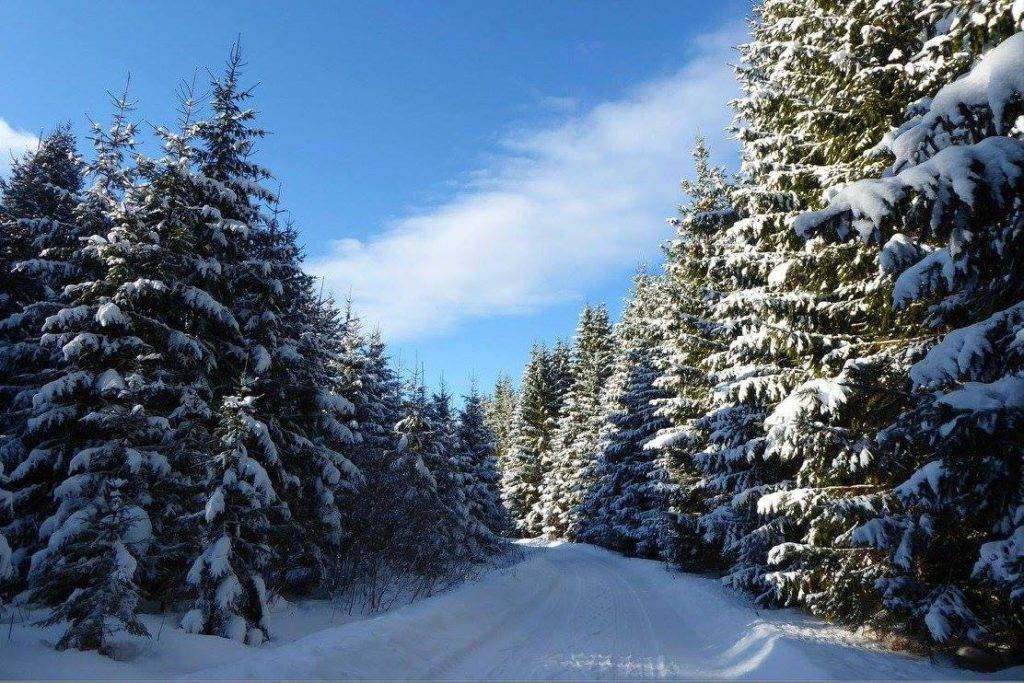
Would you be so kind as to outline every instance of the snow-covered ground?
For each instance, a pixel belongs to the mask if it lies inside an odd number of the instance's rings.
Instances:
[[[196,679],[303,678],[482,679],[571,678],[934,679],[982,677],[967,671],[935,665],[924,659],[884,652],[864,645],[845,632],[793,611],[755,612],[743,597],[707,578],[678,574],[656,562],[623,558],[591,546],[532,541],[524,561],[508,569],[496,570],[452,591],[369,618],[353,616],[318,601],[279,607],[275,613],[276,641],[256,650],[213,637],[188,635],[166,623],[158,641],[131,641],[122,654],[127,661],[113,661],[91,653],[55,652],[40,641],[57,633],[16,625],[8,643],[6,623],[0,633],[0,678],[164,678],[180,676]],[[1023,678],[1024,667],[1002,672],[997,678]],[[146,619],[156,633],[160,617]]]

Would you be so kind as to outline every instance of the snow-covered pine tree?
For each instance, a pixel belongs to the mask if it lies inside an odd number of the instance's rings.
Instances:
[[[79,233],[76,212],[83,183],[82,162],[77,153],[75,139],[69,127],[62,126],[40,141],[38,147],[12,163],[9,180],[0,179],[0,271],[6,274],[0,286],[0,340],[3,350],[0,360],[0,413],[5,417],[18,415],[9,411],[11,400],[18,391],[19,379],[42,371],[50,361],[50,356],[35,343],[44,318],[53,312],[54,301],[65,283],[74,277],[75,267],[66,258],[73,253]]]
[[[32,393],[55,376],[61,355],[40,344],[43,322],[61,307],[57,299],[64,285],[78,277],[82,264],[74,261],[82,234],[76,212],[83,183],[83,164],[78,156],[71,130],[62,127],[41,141],[38,148],[13,163],[9,178],[0,184],[0,272],[6,273],[0,284],[0,459],[11,476],[12,497],[5,513],[0,511],[0,523],[13,549],[12,562],[18,576],[24,578],[29,557],[40,547],[39,526],[56,509],[51,493],[60,480],[60,457],[53,452],[33,451],[32,439],[25,435],[32,408]]]
[[[500,499],[499,486],[499,476],[496,457],[496,438],[488,423],[482,396],[473,382],[458,414],[457,425],[457,461],[465,479],[464,487],[472,517],[489,530],[492,535],[499,536],[508,530],[509,520]]]
[[[202,547],[187,573],[186,581],[194,597],[193,607],[182,618],[181,627],[188,632],[216,635],[258,646],[270,636],[267,579],[271,572],[275,552],[268,542],[272,534],[273,516],[280,513],[281,505],[265,465],[275,465],[280,458],[267,426],[255,417],[257,400],[243,379],[237,395],[225,397],[220,408],[218,434],[222,449],[205,463],[205,481],[216,482],[205,499]]]
[[[743,404],[716,404],[715,381],[710,360],[729,346],[724,327],[713,319],[714,305],[735,288],[747,284],[730,271],[731,265],[742,260],[743,243],[733,240],[728,231],[737,218],[729,197],[731,186],[723,170],[712,165],[706,141],[698,135],[693,149],[694,179],[682,181],[682,188],[689,201],[671,221],[677,235],[663,247],[666,255],[664,279],[659,288],[660,300],[650,324],[657,326],[659,376],[654,385],[667,395],[657,401],[658,415],[668,423],[646,446],[659,454],[660,467],[670,473],[671,518],[663,540],[662,555],[686,569],[705,570],[718,567],[729,531],[728,503],[739,472],[748,466],[745,458],[728,457],[733,443],[747,439],[737,427],[757,419]]]
[[[559,400],[551,381],[551,359],[548,351],[541,344],[535,344],[524,372],[512,427],[511,448],[501,474],[501,486],[502,500],[511,517],[516,530],[522,536],[540,535],[543,521],[535,512],[540,499],[544,473],[542,462],[551,450],[554,427],[557,421]]]
[[[914,52],[919,32],[911,3],[837,2],[830,0],[769,0],[757,8],[752,41],[740,48],[743,61],[737,72],[745,95],[735,103],[738,135],[743,143],[743,180],[731,194],[741,218],[729,231],[737,242],[748,245],[738,270],[745,282],[715,303],[714,317],[731,338],[728,350],[709,359],[720,398],[750,411],[731,441],[731,453],[745,462],[742,474],[734,479],[730,509],[720,509],[732,535],[725,546],[728,581],[757,592],[763,601],[790,604],[803,601],[826,615],[837,611],[835,599],[844,600],[854,620],[873,608],[871,584],[879,569],[872,555],[852,553],[838,541],[871,506],[857,496],[879,492],[885,484],[869,480],[881,472],[864,443],[873,430],[848,409],[857,402],[871,407],[870,423],[892,407],[883,398],[894,357],[872,357],[889,343],[893,349],[906,331],[891,323],[886,283],[876,272],[873,252],[858,245],[798,240],[788,225],[798,211],[818,205],[822,190],[875,171],[884,162],[870,153],[875,140],[901,117],[914,90],[899,60]],[[825,566],[814,555],[823,547],[841,565],[819,575],[832,585],[808,591],[800,565]],[[878,380],[855,387],[851,374]],[[784,493],[795,488],[816,490],[816,494]]]
[[[968,75],[943,87],[923,110],[886,142],[897,160],[887,176],[851,184],[830,194],[827,209],[800,217],[793,226],[802,235],[823,233],[838,241],[857,238],[881,248],[880,268],[895,277],[892,306],[919,314],[941,339],[933,346],[919,344],[908,351],[913,401],[876,439],[885,464],[904,477],[877,518],[853,531],[853,541],[890,553],[890,571],[877,582],[886,606],[909,631],[948,646],[968,640],[1019,652],[1024,634],[1020,603],[1024,595],[1020,539],[1024,531],[1024,446],[1020,438],[1024,416],[1024,356],[1020,342],[1024,327],[1022,212],[1024,145],[1018,123],[1024,99],[1024,33],[1017,33],[984,55]]]
[[[147,227],[128,199],[135,172],[122,166],[125,152],[131,149],[134,126],[127,121],[128,104],[123,96],[118,102],[114,125],[106,131],[96,129],[97,160],[92,169],[95,179],[78,210],[80,223],[95,231],[76,258],[94,265],[82,272],[99,274],[65,287],[60,300],[64,307],[45,321],[42,342],[64,355],[58,374],[33,395],[33,414],[27,434],[35,443],[33,452],[58,453],[63,482],[52,491],[59,506],[38,530],[47,546],[32,556],[29,580],[32,600],[53,608],[43,624],[68,623],[57,648],[105,649],[117,633],[147,634],[135,613],[140,596],[137,568],[153,542],[153,528],[149,510],[169,469],[168,453],[174,442],[169,417],[178,406],[173,358],[194,350],[177,331],[151,316],[154,305],[149,293],[161,290],[164,263],[158,235]],[[194,359],[180,357],[180,364]]]
[[[394,427],[400,418],[401,400],[401,388],[398,376],[391,364],[386,347],[379,330],[375,330],[369,335],[365,350],[367,364],[364,385],[364,398],[362,403],[357,405],[356,415],[363,437],[364,451],[384,453],[394,449],[396,438]]]
[[[458,449],[459,445],[457,441],[457,418],[452,405],[452,395],[443,376],[440,376],[437,390],[430,393],[430,408],[431,418],[436,432],[437,448],[439,452],[443,454],[445,460],[451,460]]]
[[[407,539],[404,508],[409,482],[402,478],[402,467],[395,462],[401,455],[397,448],[399,436],[394,430],[402,411],[401,383],[390,362],[385,345],[376,330],[364,339],[359,321],[348,305],[345,316],[343,350],[338,369],[343,394],[350,397],[354,405],[354,418],[359,427],[360,446],[353,452],[354,461],[366,478],[346,510],[348,537],[340,554],[343,569],[335,578],[339,589],[352,588],[358,583],[366,587],[370,608],[375,608],[393,572],[406,570],[398,565]]]
[[[224,73],[212,79],[211,116],[195,126],[200,144],[196,154],[196,166],[208,190],[202,210],[211,228],[211,245],[208,261],[212,278],[210,294],[230,310],[239,322],[239,333],[221,341],[218,350],[218,382],[215,389],[219,397],[237,394],[238,376],[257,376],[271,361],[271,351],[262,344],[275,333],[281,319],[282,282],[273,277],[290,255],[278,253],[282,246],[270,233],[267,209],[278,201],[275,195],[261,184],[270,177],[270,172],[252,160],[255,143],[267,133],[254,125],[256,112],[246,106],[253,93],[242,88],[239,82],[242,64],[240,49],[237,44],[232,48]],[[260,307],[266,303],[272,307],[265,311]],[[269,256],[271,263],[262,263]]]
[[[357,428],[358,447],[353,450],[353,462],[370,478],[371,472],[382,467],[388,454],[393,453],[396,440],[394,426],[400,418],[401,390],[400,382],[388,356],[386,347],[378,330],[364,335],[361,320],[355,312],[351,301],[347,301],[342,314],[339,347],[333,366],[341,394],[348,397],[354,408],[352,419]]]
[[[462,556],[462,562],[468,565],[479,561],[499,550],[501,543],[499,538],[475,512],[473,496],[486,492],[477,483],[477,464],[473,454],[461,439],[462,434],[458,418],[451,404],[451,396],[442,380],[440,387],[433,395],[432,410],[438,436],[438,449],[442,457],[436,464],[427,461],[440,484],[441,497],[451,528],[458,531],[457,550]]]
[[[502,375],[497,380],[493,392],[484,403],[487,426],[495,436],[495,457],[499,474],[507,468],[508,459],[511,454],[514,417],[519,397],[511,378],[506,375]]]
[[[431,392],[429,408],[430,420],[433,426],[434,446],[431,453],[424,460],[438,481],[441,500],[450,514],[451,530],[461,537],[457,544],[463,546],[469,557],[476,554],[471,524],[467,486],[467,463],[460,458],[461,448],[457,432],[457,417],[452,404],[452,395],[442,375],[435,391]]]
[[[37,148],[26,153],[22,158],[13,160],[8,179],[0,179],[0,217],[3,227],[0,257],[6,274],[0,293],[0,315],[6,316],[42,299],[59,295],[59,288],[74,273],[69,263],[59,258],[73,254],[78,226],[76,212],[83,183],[83,163],[76,150],[76,141],[69,125],[63,125],[39,141]],[[32,261],[45,252],[44,256],[37,262]]]
[[[558,418],[562,415],[569,393],[574,381],[573,367],[574,363],[572,344],[560,338],[555,343],[550,352],[550,361],[548,367],[549,380],[553,393],[553,408],[554,422],[557,426]]]
[[[212,232],[201,209],[206,192],[206,180],[193,169],[196,156],[196,100],[189,84],[179,88],[179,119],[177,132],[160,127],[156,133],[163,146],[163,157],[136,156],[136,185],[124,198],[124,220],[96,239],[94,249],[108,268],[102,284],[95,287],[96,293],[106,294],[131,321],[136,337],[148,346],[143,366],[154,387],[139,405],[167,419],[167,442],[162,451],[170,469],[159,479],[160,489],[151,493],[152,502],[147,508],[156,543],[140,561],[140,584],[165,606],[181,586],[181,578],[196,550],[194,516],[195,474],[201,459],[212,449],[214,412],[211,376],[215,371],[218,340],[238,335],[238,325],[232,313],[209,293],[218,289],[217,264],[207,257]],[[82,213],[100,212],[110,190],[91,201],[97,206]],[[89,343],[92,337],[79,335],[79,343]]]
[[[767,417],[768,453],[784,459],[800,458],[795,490],[769,495],[758,502],[761,513],[781,513],[787,524],[787,542],[773,549],[769,560],[775,570],[765,579],[779,601],[804,604],[817,614],[861,624],[870,619],[887,625],[891,618],[880,610],[874,585],[886,570],[876,550],[851,546],[852,531],[882,506],[882,491],[898,483],[908,463],[879,458],[873,435],[890,423],[905,404],[906,359],[902,351],[922,333],[912,317],[889,306],[893,270],[879,272],[875,266],[877,244],[847,252],[812,237],[805,246],[818,252],[816,264],[800,264],[811,282],[829,282],[827,274],[834,270],[839,276],[834,291],[820,291],[818,309],[838,317],[839,325],[826,322],[821,331],[834,330],[828,351],[815,368],[816,377],[801,384]],[[939,74],[1010,26],[1010,3],[959,3],[938,2],[905,15],[899,5],[876,4],[865,25],[856,5],[847,6],[844,17],[862,30],[861,40],[852,42],[862,56],[880,55],[893,47],[892,37],[919,39],[937,34],[897,75],[896,88],[880,90],[872,75],[885,67],[870,59],[859,59],[849,93],[829,93],[833,100],[847,102],[840,95],[855,95],[848,119],[873,132],[908,105],[907,96],[933,95],[935,85],[925,74]],[[844,126],[821,131],[831,136],[830,154],[837,156],[860,152],[863,136],[849,137]],[[887,59],[897,63],[906,59],[905,48],[898,48]],[[892,151],[883,143],[873,158],[885,160]],[[802,273],[790,270],[785,279],[793,283]],[[835,183],[821,183],[827,192]],[[859,174],[874,171],[866,166]]]
[[[434,421],[438,406],[428,398],[418,373],[414,373],[405,392],[401,418],[394,428],[399,437],[391,467],[399,486],[393,499],[398,507],[398,525],[393,550],[402,569],[420,577],[419,592],[431,592],[438,583],[450,579],[461,563],[462,553],[459,543],[465,540],[465,530],[454,516],[452,505],[452,469],[446,462],[447,455],[441,451],[442,438]]]
[[[552,537],[575,538],[578,520],[575,513],[591,483],[598,450],[597,442],[601,418],[601,396],[612,370],[613,343],[611,325],[606,308],[602,305],[585,307],[581,314],[573,347],[572,384],[566,395],[561,409],[552,449],[551,468],[545,471],[540,501],[536,507],[537,513],[543,520],[542,533]]]
[[[255,111],[247,106],[252,92],[240,87],[241,54],[237,45],[232,49],[224,75],[212,81],[212,117],[196,126],[202,145],[196,162],[210,189],[203,208],[216,232],[214,259],[219,266],[219,292],[239,323],[239,335],[223,339],[218,346],[218,370],[215,397],[229,393],[232,377],[244,373],[258,401],[252,406],[257,421],[266,426],[278,457],[264,463],[279,498],[284,516],[271,527],[272,538],[265,540],[280,551],[292,546],[298,556],[293,564],[276,572],[289,588],[307,590],[324,580],[329,557],[335,555],[342,535],[339,501],[361,477],[344,453],[355,440],[348,423],[352,405],[331,386],[330,363],[337,323],[317,295],[312,279],[301,271],[301,255],[293,228],[279,221],[275,194],[261,185],[271,174],[253,161],[254,144],[266,133],[254,125]],[[317,528],[316,541],[294,548],[304,527]],[[208,497],[218,483],[210,480],[203,485]]]
[[[621,318],[614,329],[614,366],[603,393],[597,459],[590,486],[581,504],[574,514],[578,521],[576,535],[579,539],[632,555],[655,558],[659,555],[668,509],[669,481],[656,452],[644,446],[665,424],[665,419],[656,414],[658,402],[666,396],[655,384],[659,376],[656,360],[659,344],[654,319],[660,296],[660,282],[642,272],[634,278],[634,287]]]
[[[293,514],[291,525],[296,532],[286,537],[291,548],[282,555],[290,559],[282,566],[284,584],[289,590],[304,592],[335,584],[345,559],[339,555],[352,530],[347,510],[366,477],[351,460],[361,442],[358,423],[354,420],[355,406],[346,395],[347,383],[339,369],[354,351],[346,346],[345,324],[331,300],[322,298],[314,292],[312,279],[299,271],[296,264],[284,286],[285,299],[288,303],[284,318],[287,342],[280,345],[278,353],[290,359],[289,387],[278,395],[282,411],[274,420],[282,435],[283,453],[287,468],[300,480],[298,486],[288,490],[287,502]],[[294,245],[296,237],[289,228],[284,238],[288,244]]]

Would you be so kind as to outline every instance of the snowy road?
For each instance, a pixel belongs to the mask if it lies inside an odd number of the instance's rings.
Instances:
[[[865,649],[840,632],[794,612],[756,613],[741,597],[709,579],[672,573],[661,563],[627,559],[587,545],[535,543],[524,561],[508,571],[490,573],[479,581],[380,616],[315,633],[289,644],[261,651],[236,663],[196,672],[191,678],[410,678],[414,679],[603,678],[961,678],[969,672],[937,667],[923,660]]]

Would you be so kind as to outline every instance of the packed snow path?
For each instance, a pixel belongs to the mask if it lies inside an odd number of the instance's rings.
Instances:
[[[589,545],[531,542],[525,560],[509,570],[491,572],[481,580],[378,617],[322,631],[277,648],[261,650],[239,662],[194,673],[192,678],[342,678],[437,679],[745,678],[825,679],[830,678],[956,678],[968,676],[969,672],[932,665],[925,660],[867,649],[840,631],[793,612],[756,612],[742,597],[710,579],[673,573],[662,563],[624,558]]]

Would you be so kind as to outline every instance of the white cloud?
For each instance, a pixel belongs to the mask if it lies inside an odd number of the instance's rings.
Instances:
[[[464,183],[454,197],[440,205],[402,217],[365,242],[346,238],[334,243],[330,254],[311,261],[309,267],[339,293],[351,292],[367,320],[378,323],[391,340],[406,340],[439,333],[464,320],[486,316],[528,312],[574,297],[612,271],[618,276],[645,255],[655,254],[659,242],[669,234],[664,221],[680,200],[678,179],[689,171],[689,149],[696,131],[703,131],[720,150],[726,145],[722,131],[730,119],[727,103],[736,90],[729,62],[735,57],[731,47],[742,40],[742,26],[700,38],[693,58],[673,75],[643,84],[622,99],[606,102],[550,127],[519,132],[506,138],[494,159]]]
[[[0,118],[0,175],[6,175],[9,169],[12,158],[18,158],[28,150],[35,148],[39,139],[31,133],[16,130],[9,125],[4,119]]]

